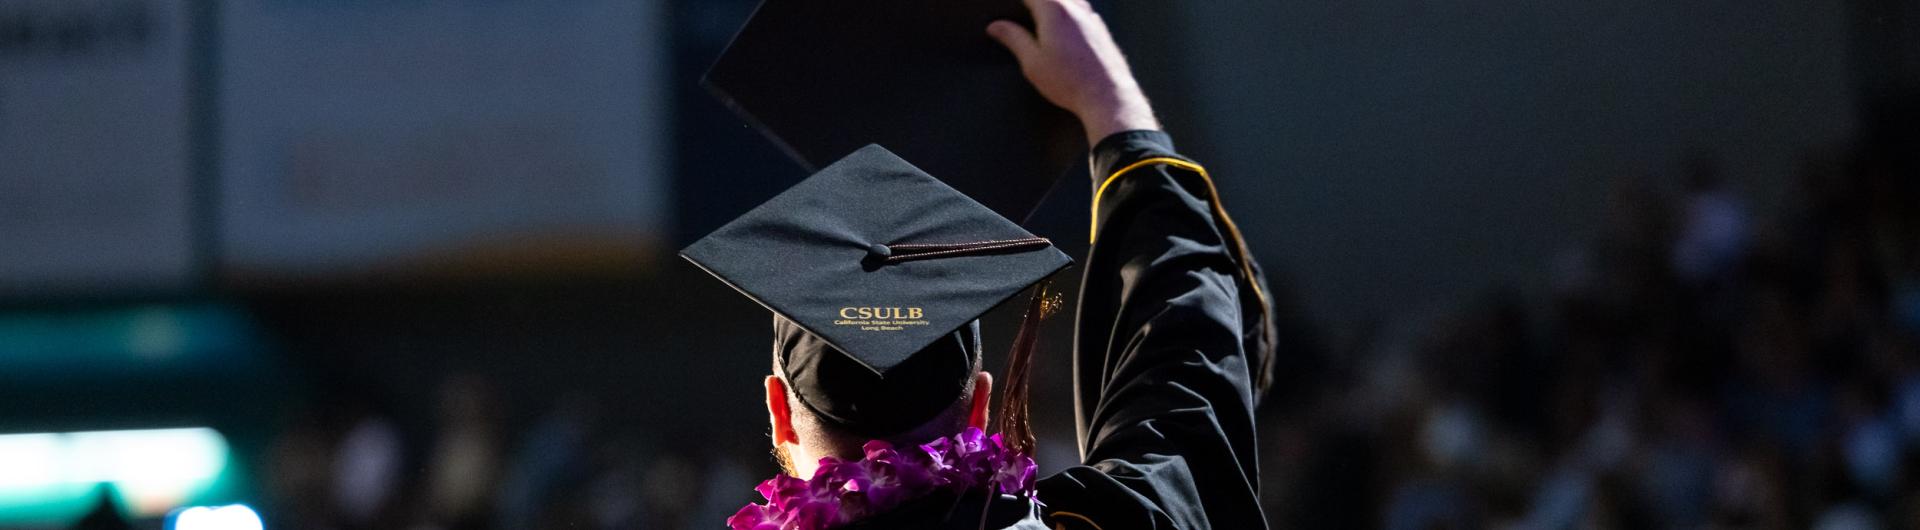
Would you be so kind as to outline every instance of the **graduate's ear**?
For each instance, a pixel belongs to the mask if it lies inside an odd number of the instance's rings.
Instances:
[[[990,399],[992,387],[992,377],[987,371],[980,371],[976,375],[968,421],[968,425],[976,428],[985,429],[989,423]]]
[[[775,375],[768,375],[765,379],[766,402],[769,411],[772,440],[775,445],[787,443],[798,443],[798,437],[793,427],[791,412],[788,402],[784,381]]]

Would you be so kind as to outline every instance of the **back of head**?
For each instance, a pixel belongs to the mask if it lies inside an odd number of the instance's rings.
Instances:
[[[921,434],[928,438],[950,434],[965,427],[965,415],[981,360],[979,324],[976,320],[929,344],[883,374],[865,365],[787,319],[774,316],[773,362],[775,371],[787,381],[789,391],[829,444],[836,446],[839,452],[855,452],[866,439],[882,439],[903,443],[917,443]]]

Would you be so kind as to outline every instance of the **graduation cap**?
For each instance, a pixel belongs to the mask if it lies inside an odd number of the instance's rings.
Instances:
[[[707,87],[811,172],[862,145],[880,143],[1004,216],[1023,223],[1061,176],[1079,169],[1086,148],[1077,119],[1045,100],[1025,80],[1013,55],[985,34],[987,24],[1004,18],[1031,26],[1030,14],[1019,0],[764,0],[702,80]]]
[[[681,251],[682,256],[775,313],[775,364],[799,399],[827,422],[854,433],[877,437],[900,433],[926,422],[960,398],[977,367],[980,345],[977,319],[989,310],[1072,263],[1065,253],[879,146],[870,145],[852,153]]]

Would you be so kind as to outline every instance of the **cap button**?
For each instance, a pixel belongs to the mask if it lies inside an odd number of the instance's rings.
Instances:
[[[869,253],[874,256],[883,258],[891,256],[891,250],[886,244],[877,244],[877,243],[870,246]]]

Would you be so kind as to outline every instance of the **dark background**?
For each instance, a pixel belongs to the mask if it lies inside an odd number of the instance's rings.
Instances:
[[[761,391],[770,337],[765,312],[672,253],[805,175],[696,84],[754,4],[743,0],[632,2],[192,0],[63,2],[0,0],[0,434],[210,425],[232,444],[236,487],[195,502],[247,502],[274,528],[521,527],[716,528],[770,472]],[[1264,492],[1276,527],[1783,527],[1920,524],[1913,440],[1920,440],[1920,237],[1915,153],[1920,151],[1920,6],[1899,1],[1380,2],[1131,2],[1100,5],[1181,152],[1205,163],[1274,282],[1286,332],[1278,390],[1262,407]],[[1074,463],[1064,318],[1054,319],[1037,381],[1043,469]],[[1081,241],[1088,198],[1070,186],[1050,197],[1031,227],[1060,241]],[[33,509],[0,494],[0,526],[65,527],[79,511],[6,518]],[[991,352],[1010,339],[1005,307],[987,321]],[[139,526],[158,527],[158,514],[122,508]]]

